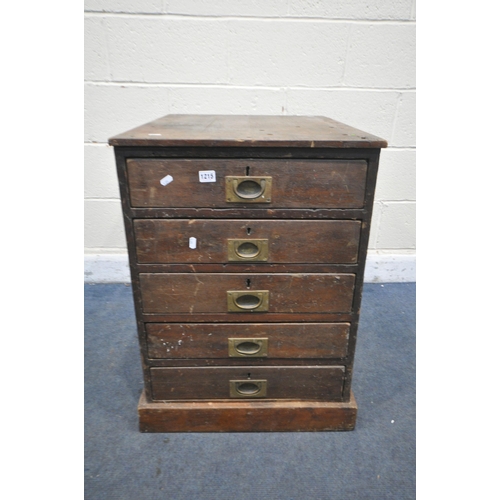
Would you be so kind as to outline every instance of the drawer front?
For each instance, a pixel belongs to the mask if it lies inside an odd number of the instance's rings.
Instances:
[[[360,221],[340,220],[304,221],[296,220],[172,220],[134,219],[138,263],[214,263],[241,262],[355,264],[357,260],[361,225]]]
[[[149,359],[226,359],[235,357],[244,358],[260,358],[275,359],[284,358],[303,359],[326,358],[341,358],[347,356],[350,323],[264,324],[177,324],[148,323],[146,327]]]
[[[364,204],[367,164],[364,160],[234,160],[208,159],[196,160],[180,159],[128,159],[127,164],[127,175],[132,207],[209,208],[245,207],[284,208],[362,208]],[[204,175],[199,172],[211,172]]]
[[[153,398],[157,400],[225,399],[271,399],[328,400],[332,401],[341,400],[345,370],[343,366],[307,367],[250,367],[220,367],[186,368],[154,367],[150,369]]]
[[[147,313],[184,313],[188,314],[209,313],[242,313],[255,312],[255,314],[278,313],[339,313],[351,311],[355,279],[355,274],[334,274],[322,273],[300,274],[243,274],[201,273],[197,274],[169,273],[139,273],[143,311]]]

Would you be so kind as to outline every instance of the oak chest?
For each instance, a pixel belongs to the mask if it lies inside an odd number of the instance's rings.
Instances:
[[[108,140],[114,147],[122,202],[144,378],[144,390],[138,405],[141,432],[353,430],[358,410],[351,389],[352,374],[364,272],[380,148],[387,146],[384,140],[324,117],[189,115],[169,115]]]

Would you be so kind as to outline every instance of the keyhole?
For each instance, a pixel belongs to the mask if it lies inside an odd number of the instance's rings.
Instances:
[[[252,378],[251,377],[251,373],[248,373],[248,379]]]
[[[249,176],[250,172],[250,168],[248,165],[246,168],[246,176]]]
[[[251,229],[249,226],[247,229],[247,235],[250,235],[251,233]]]
[[[251,285],[251,280],[249,279],[247,279],[247,289],[249,289]]]

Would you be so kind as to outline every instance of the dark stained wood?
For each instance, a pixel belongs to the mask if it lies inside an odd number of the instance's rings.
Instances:
[[[363,219],[359,251],[359,270],[356,275],[355,288],[355,292],[353,302],[353,318],[350,338],[349,339],[349,344],[350,362],[346,363],[346,373],[345,386],[347,390],[351,387],[356,343],[364,281],[364,275],[366,263],[374,202],[380,151],[378,151],[374,158],[370,161],[369,165],[365,195],[366,214]]]
[[[312,358],[341,358],[346,356],[350,324],[346,323],[271,324],[267,323],[245,324],[170,324],[153,323],[146,325],[149,358],[167,358],[177,359],[190,358],[216,358],[228,359],[228,338],[268,338],[268,360],[276,358],[293,358],[297,359]],[[255,362],[255,358],[246,358]],[[243,358],[237,358],[239,362]]]
[[[243,147],[283,147],[292,148],[299,147],[316,148],[320,147],[339,148],[378,148],[387,146],[387,141],[326,117],[318,116],[297,116],[185,115],[168,115],[109,139],[109,144],[116,146],[197,146],[222,147],[226,146]]]
[[[228,263],[198,264],[199,263],[186,264],[137,264],[139,273],[198,273],[202,272],[213,273],[236,273],[240,272],[251,273],[334,273],[358,273],[358,264],[295,264],[272,264],[263,262],[257,263],[248,263],[232,262]]]
[[[223,313],[228,312],[227,291],[248,291],[269,290],[269,312],[254,312],[255,317],[274,313],[325,313],[350,312],[352,305],[355,275],[351,274],[274,274],[270,275],[258,274],[212,274],[208,273],[190,274],[170,274],[139,274],[143,311],[147,313],[185,313],[189,314],[210,313]],[[228,313],[232,316],[243,313]]]
[[[161,313],[146,313],[142,312],[141,317],[144,322],[161,322],[184,323],[187,321],[195,323],[225,323],[229,322],[234,323],[243,323],[265,321],[269,323],[302,322],[351,322],[355,316],[355,312],[343,313],[323,313],[319,312],[313,313],[250,313],[179,313],[173,313],[169,314]]]
[[[134,228],[137,244],[138,263],[216,263],[228,262],[228,239],[250,240],[255,239],[267,239],[269,251],[267,262],[290,263],[340,263],[353,264],[357,262],[357,258],[361,225],[359,221],[242,220],[161,220],[142,219],[134,221]],[[189,237],[195,237],[197,241],[194,249],[189,247]],[[240,267],[249,261],[239,262]]]
[[[131,218],[136,219],[156,218],[171,219],[181,218],[210,219],[247,219],[250,214],[256,219],[294,219],[298,220],[329,219],[336,219],[355,220],[362,219],[366,216],[366,211],[362,209],[294,209],[290,208],[282,209],[260,208],[223,208],[185,208],[130,208],[130,212]]]
[[[127,169],[132,207],[201,207],[224,208],[232,207],[255,208],[363,208],[367,163],[363,160],[308,160],[202,159],[128,159]],[[226,176],[247,176],[272,176],[271,203],[243,203],[226,201]],[[216,182],[199,182],[199,171],[214,170],[216,174]],[[165,186],[159,182],[169,175],[174,179]]]
[[[115,155],[126,160],[130,158],[156,158],[161,159],[178,158],[184,159],[188,158],[199,159],[215,158],[264,159],[312,159],[316,160],[323,159],[347,160],[354,159],[363,159],[369,162],[374,161],[380,152],[380,148],[314,148],[297,147],[293,148],[267,147],[198,147],[194,146],[168,147],[114,146]]]
[[[236,358],[213,358],[205,357],[207,358],[172,359],[174,358],[152,359],[146,359],[147,365],[151,367],[205,367],[210,366],[214,367],[219,366],[265,366],[269,367],[274,366],[321,366],[344,365],[347,359],[346,357],[340,358],[246,358],[240,357]]]
[[[210,367],[196,368],[188,367],[184,368],[154,367],[150,368],[151,374],[153,400],[212,399],[230,399],[230,380],[244,380],[250,382],[254,380],[267,380],[267,394],[265,399],[284,399],[340,401],[343,388],[344,366],[322,366],[311,367],[307,366],[279,367],[246,366],[244,367]]]
[[[353,393],[348,394],[344,402],[310,401],[267,401],[263,400],[255,401],[234,400],[236,401],[156,402],[149,401],[143,391],[138,405],[139,427],[141,432],[159,433],[180,432],[276,432],[301,431],[305,432],[320,431],[352,431],[355,427],[357,412],[357,406]]]
[[[387,142],[323,117],[271,117],[187,116],[171,115],[109,140],[114,147],[126,233],[144,380],[144,393],[139,405],[140,429],[145,432],[350,430],[354,428],[357,408],[351,393],[351,386],[365,266],[380,150]],[[278,220],[313,222],[356,221],[361,223],[356,263],[301,262],[284,262],[282,254],[276,262],[261,263],[199,262],[139,262],[137,249],[142,244],[141,235],[134,232],[134,219],[194,220],[196,225],[208,220],[242,222],[258,220],[273,222]],[[194,312],[148,312],[143,307],[143,276],[176,276],[181,275],[204,279],[210,274],[218,281],[210,288],[199,285],[204,297],[219,293],[220,283],[227,275],[276,276],[293,276],[293,294],[303,301],[310,291],[308,286],[298,285],[295,277],[309,275],[322,282],[325,276],[340,275],[351,276],[340,296],[351,296],[347,311],[331,312],[326,291],[318,293],[329,306],[318,312],[289,311],[262,313]],[[334,367],[343,366],[340,402],[287,400],[232,400],[152,402],[151,368],[185,370],[211,367],[215,372],[229,368],[248,369]],[[312,323],[324,325],[341,322],[350,324],[346,355],[341,358],[318,357],[328,348],[319,336],[308,333],[316,358],[300,358],[301,349],[291,358],[210,358],[212,347],[216,352],[222,344],[207,344],[208,355],[202,358],[148,358],[148,323],[163,323],[175,329],[176,322],[194,329],[225,325],[243,329],[265,324],[271,328],[288,323],[306,327]],[[131,179],[127,162],[149,160],[157,160],[160,169],[167,164],[187,165],[186,160],[215,165],[245,165],[242,175],[265,174],[251,169],[257,164],[261,168],[272,166],[280,187],[272,194],[273,204],[228,204],[219,206],[205,203],[220,188],[199,188],[212,183],[199,183],[196,169],[196,183],[180,182],[185,172],[180,172],[166,188],[183,185],[184,193],[177,193],[161,206],[147,198],[144,206],[134,206],[131,199],[137,187],[148,193],[149,187],[139,172],[135,179]],[[329,178],[310,178],[316,167],[325,164],[347,165],[334,182]],[[157,296],[159,310],[163,299],[180,304],[183,298],[170,294],[168,282]],[[185,293],[186,301],[192,300],[197,285],[191,282],[193,294]],[[192,333],[193,343],[197,344],[202,335]],[[282,330],[271,338],[286,337],[286,331]],[[283,165],[300,165],[292,177],[292,169]],[[297,198],[288,203],[290,192]],[[182,204],[171,203],[176,197]],[[216,170],[207,166],[201,170]],[[280,282],[280,290],[287,290]],[[221,178],[217,167],[217,179]]]

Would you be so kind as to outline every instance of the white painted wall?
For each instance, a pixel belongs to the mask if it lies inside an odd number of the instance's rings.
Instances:
[[[385,138],[390,146],[382,152],[369,247],[369,258],[365,277],[367,281],[415,281],[415,172],[416,168],[415,105],[415,0],[337,0],[85,0],[85,229],[86,281],[120,281],[128,279],[125,256],[126,248],[112,149],[106,144],[109,137],[169,113],[324,115]]]

